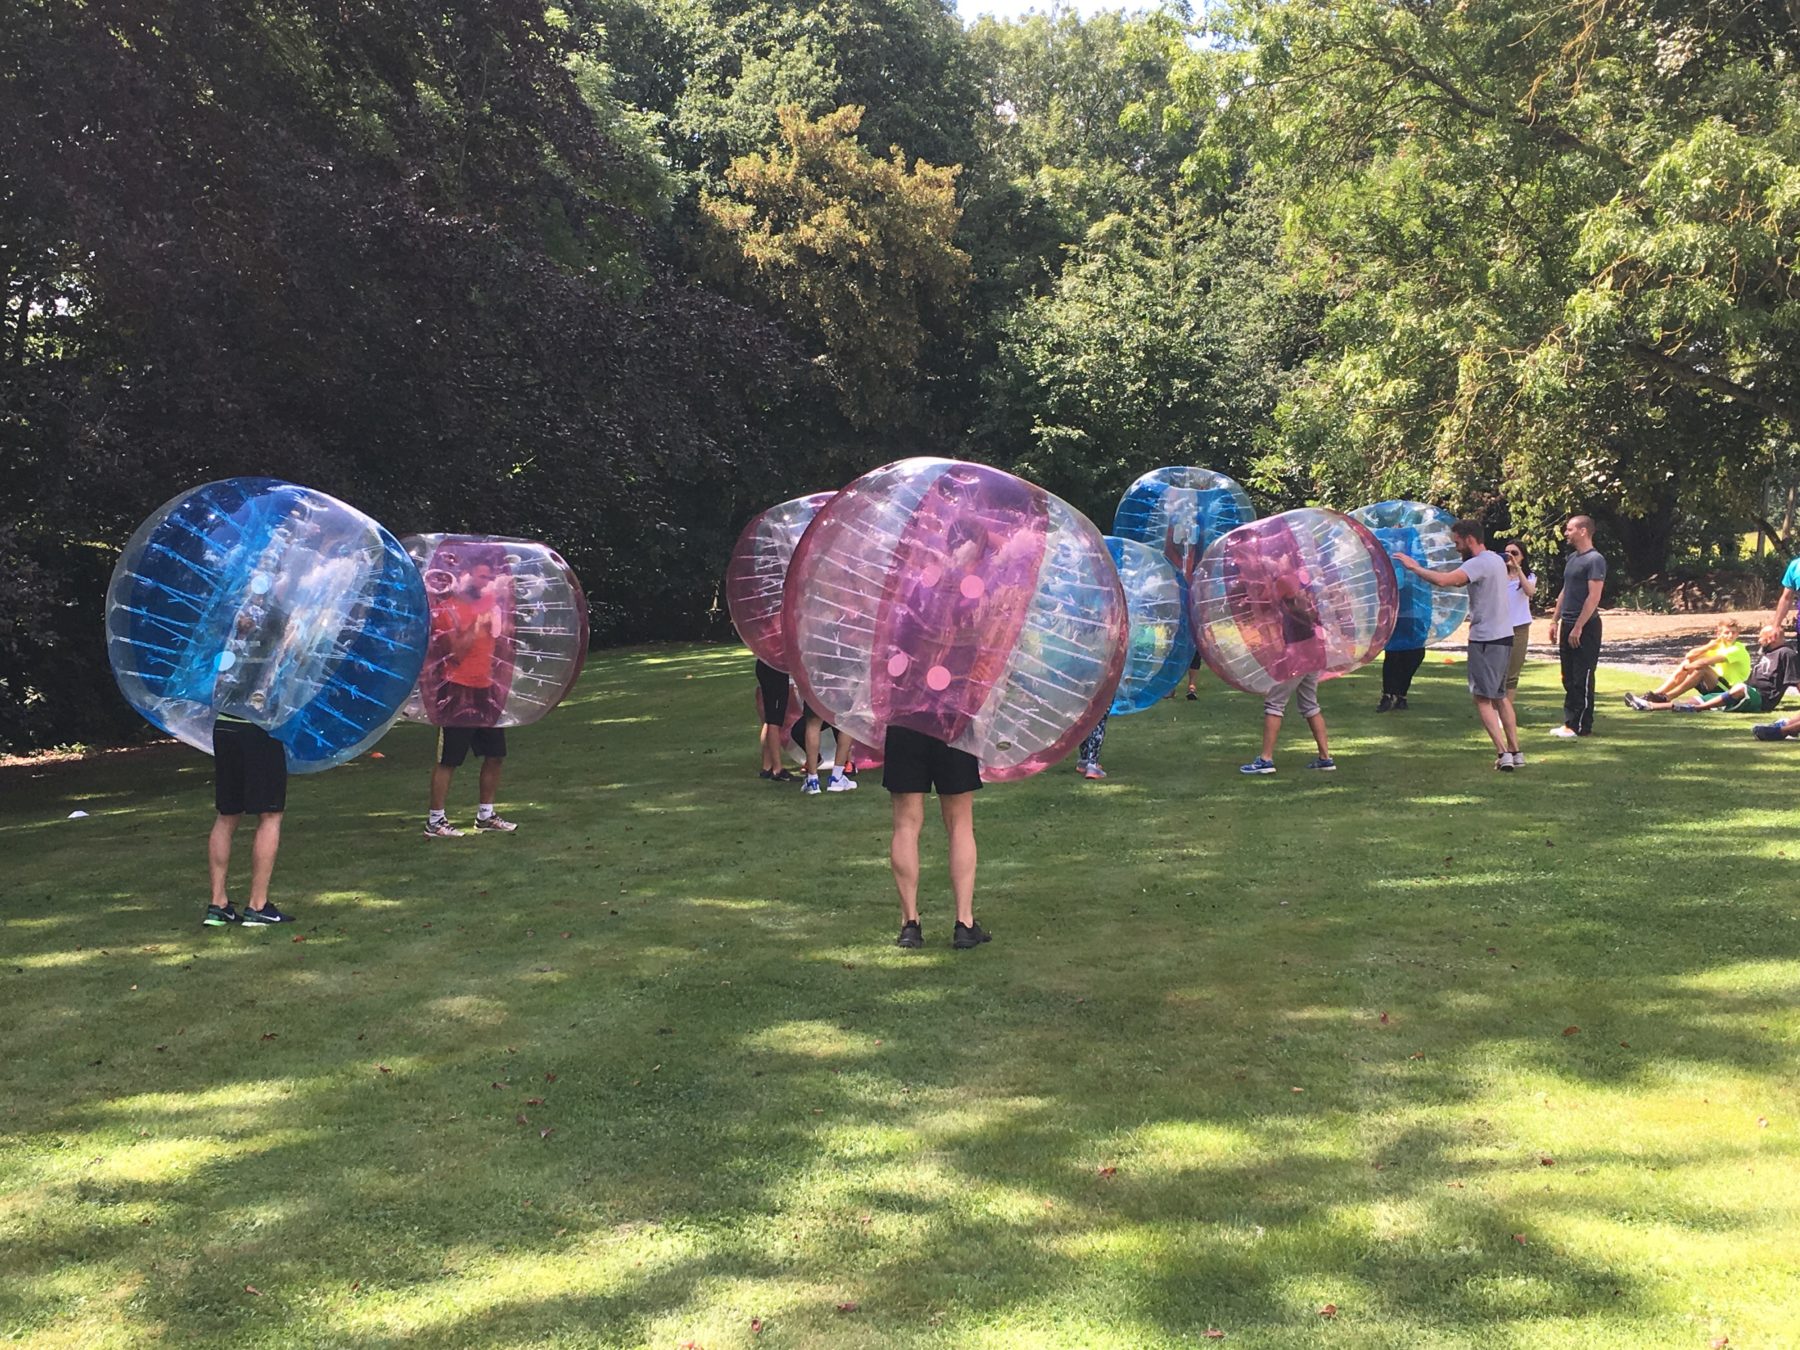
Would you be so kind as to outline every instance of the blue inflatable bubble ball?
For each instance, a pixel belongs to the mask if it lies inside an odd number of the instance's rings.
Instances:
[[[107,595],[108,654],[116,679],[128,702],[152,724],[210,754],[214,719],[222,713],[258,724],[284,745],[290,770],[310,773],[344,762],[371,746],[391,724],[419,677],[429,631],[426,592],[418,571],[396,539],[369,516],[321,492],[271,478],[237,478],[199,486],[162,506],[130,538],[115,568]]]
[[[1349,515],[1370,529],[1392,559],[1404,553],[1433,571],[1455,571],[1462,561],[1450,531],[1454,518],[1448,511],[1430,504],[1395,499],[1359,508]],[[1419,650],[1452,634],[1468,617],[1467,589],[1456,587],[1435,588],[1407,569],[1395,566],[1400,601],[1394,630],[1386,645],[1389,650]]]
[[[1245,490],[1231,477],[1203,467],[1179,466],[1156,469],[1138,478],[1125,492],[1116,511],[1111,535],[1144,543],[1161,552],[1178,572],[1185,587],[1190,585],[1205,549],[1224,534],[1256,519],[1255,510]]]
[[[1196,651],[1189,625],[1185,592],[1179,575],[1160,551],[1137,541],[1108,536],[1105,541],[1116,565],[1126,599],[1128,618],[1126,661],[1109,712],[1120,715],[1143,711],[1156,705],[1180,684]]]

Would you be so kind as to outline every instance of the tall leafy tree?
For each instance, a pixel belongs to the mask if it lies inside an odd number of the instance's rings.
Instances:
[[[841,411],[854,426],[867,428],[907,414],[918,393],[916,363],[934,332],[942,332],[968,283],[968,257],[952,243],[959,215],[954,192],[955,169],[908,161],[897,147],[888,159],[870,154],[855,137],[864,110],[847,106],[815,120],[793,104],[779,110],[782,146],[738,158],[726,173],[726,192],[703,196],[702,209],[715,234],[713,257],[721,273],[774,307],[817,348],[828,366]]]
[[[1659,568],[1681,515],[1745,509],[1778,444],[1794,437],[1793,261],[1797,99],[1795,26],[1785,6],[1638,0],[1604,6],[1584,0],[1465,0],[1455,5],[1253,0],[1234,11],[1242,58],[1223,80],[1193,86],[1198,103],[1226,103],[1261,144],[1261,170],[1288,200],[1292,258],[1304,282],[1326,297],[1325,344],[1279,412],[1289,469],[1331,496],[1410,491],[1470,503],[1505,495],[1539,531],[1576,506],[1608,517],[1638,572]]]

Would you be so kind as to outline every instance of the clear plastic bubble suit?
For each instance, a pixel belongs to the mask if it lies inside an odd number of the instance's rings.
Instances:
[[[777,504],[754,517],[743,529],[731,553],[725,576],[725,592],[729,615],[736,631],[755,656],[776,669],[787,670],[787,656],[782,620],[783,588],[792,553],[813,517],[836,493],[826,492],[811,494]]]
[[[213,721],[221,712],[256,723],[284,744],[290,770],[310,773],[346,761],[380,739],[417,681],[426,650],[427,601],[419,573],[395,538],[364,513],[321,492],[270,478],[239,478],[210,483],[178,496],[154,513],[129,540],[114,571],[107,595],[108,655],[125,699],[154,725],[210,754]]]
[[[786,583],[783,614],[790,668],[807,702],[862,743],[881,747],[888,725],[906,726],[976,755],[989,782],[1025,777],[1056,762],[1087,734],[1111,700],[1124,660],[1127,604],[1100,531],[1079,512],[1041,488],[1000,470],[963,462],[918,457],[886,466],[861,477],[821,509],[793,554]]]
[[[1281,683],[1311,674],[1341,675],[1369,661],[1387,643],[1399,607],[1395,569],[1385,550],[1365,525],[1337,512],[1309,507],[1268,517],[1232,531],[1206,549],[1190,592],[1190,615],[1205,663],[1225,682],[1245,692],[1265,694]]]
[[[1184,587],[1189,586],[1205,549],[1224,534],[1255,519],[1255,511],[1245,490],[1229,476],[1202,467],[1180,466],[1155,469],[1137,479],[1123,495],[1116,512],[1111,535],[1144,543],[1161,552],[1180,575]]]
[[[1174,690],[1183,680],[1196,649],[1187,616],[1185,588],[1173,565],[1158,550],[1137,541],[1107,536],[1106,544],[1118,570],[1128,609],[1128,629],[1126,659],[1110,709],[1111,714],[1127,714],[1150,709]]]
[[[588,651],[589,621],[586,597],[574,572],[555,550],[540,542],[492,536],[433,534],[408,536],[401,542],[423,576],[430,607],[430,639],[418,685],[402,711],[407,719],[445,727],[509,727],[534,723],[558,704],[576,684]]]
[[[1431,570],[1454,572],[1463,562],[1449,529],[1455,518],[1446,510],[1428,504],[1404,500],[1388,500],[1351,511],[1349,516],[1368,527],[1392,558],[1404,553]],[[1386,647],[1397,651],[1417,650],[1449,636],[1468,616],[1468,596],[1465,587],[1434,587],[1410,571],[1396,566],[1399,611]]]

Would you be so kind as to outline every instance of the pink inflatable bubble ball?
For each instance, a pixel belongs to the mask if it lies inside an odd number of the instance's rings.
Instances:
[[[574,686],[585,661],[589,637],[588,606],[578,578],[555,550],[535,541],[489,536],[433,534],[410,536],[401,541],[423,577],[430,613],[430,639],[417,687],[402,712],[407,719],[443,727],[510,727],[534,723],[558,704]]]
[[[1233,530],[1206,549],[1190,591],[1190,615],[1205,663],[1225,682],[1248,693],[1265,694],[1281,683],[1311,674],[1340,675],[1370,661],[1385,644],[1396,622],[1398,591],[1394,568],[1386,550],[1365,526],[1337,512],[1311,507],[1261,519]]]
[[[1087,733],[1110,703],[1125,656],[1126,606],[1118,575],[1099,530],[1079,512],[1047,491],[1001,470],[963,462],[918,457],[888,465],[859,478],[820,510],[793,553],[782,602],[788,664],[807,702],[861,743],[880,747],[888,725],[908,727],[976,755],[989,782],[1023,777],[1056,763]]]
[[[761,512],[744,527],[732,551],[725,574],[725,594],[729,616],[741,639],[757,658],[781,671],[788,668],[782,621],[783,586],[794,548],[819,509],[837,494],[823,491],[782,502]]]

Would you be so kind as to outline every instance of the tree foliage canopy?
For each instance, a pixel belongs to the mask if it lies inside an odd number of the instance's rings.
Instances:
[[[1424,495],[1547,540],[1561,515],[1585,509],[1639,577],[1761,522],[1791,530],[1800,410],[1800,6],[1787,0],[1232,0],[1197,22],[1186,8],[959,23],[944,0],[271,0],[251,8],[218,0],[16,0],[0,12],[0,565],[15,582],[0,605],[0,745],[109,736],[127,724],[101,658],[99,595],[115,549],[136,522],[178,488],[234,472],[288,475],[354,500],[394,527],[522,532],[555,541],[588,580],[603,640],[719,632],[716,576],[737,525],[771,499],[837,484],[898,453],[958,453],[1030,472],[1104,521],[1125,482],[1157,464],[1199,460],[1241,475],[1268,507]]]

